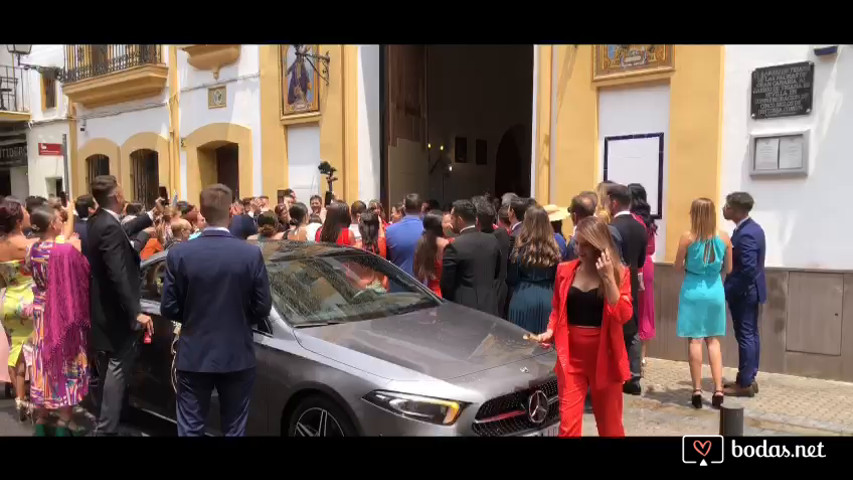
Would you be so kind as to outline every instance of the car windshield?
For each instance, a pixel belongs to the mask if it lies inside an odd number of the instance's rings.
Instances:
[[[304,327],[365,320],[404,313],[437,306],[440,302],[413,279],[389,263],[373,255],[351,251],[329,255],[282,259],[267,264],[273,300],[276,308],[295,327]]]

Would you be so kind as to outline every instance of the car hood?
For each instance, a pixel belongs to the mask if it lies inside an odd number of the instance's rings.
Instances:
[[[317,354],[329,357],[381,377],[405,381],[403,373],[408,370],[443,380],[459,377],[551,352],[552,350],[523,339],[525,330],[505,320],[448,302],[437,307],[395,316],[335,325],[297,329],[296,336],[303,347]],[[362,355],[347,355],[342,349],[356,352]],[[384,361],[403,368],[393,368]],[[371,361],[371,357],[383,362]]]

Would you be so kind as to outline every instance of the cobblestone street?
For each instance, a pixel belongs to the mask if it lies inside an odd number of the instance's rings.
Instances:
[[[842,382],[761,372],[758,378],[761,393],[752,398],[725,398],[726,405],[742,405],[744,409],[746,435],[853,435],[853,384]],[[710,397],[713,391],[709,366],[703,367],[703,383],[705,408],[696,411],[688,404],[692,390],[687,363],[657,359],[648,359],[643,396],[626,396],[624,418],[626,433],[632,436],[644,436],[699,434],[717,434],[719,429],[719,412],[710,408]],[[584,421],[584,435],[596,435],[593,415],[587,414]],[[736,369],[724,368],[724,380],[735,379]]]

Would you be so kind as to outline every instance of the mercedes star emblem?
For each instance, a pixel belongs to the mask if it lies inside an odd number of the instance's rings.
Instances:
[[[528,406],[528,416],[531,422],[537,425],[542,424],[546,419],[548,412],[548,400],[546,395],[541,390],[537,390],[529,397]]]
[[[526,367],[521,367],[520,370],[523,373],[529,373],[529,369]]]

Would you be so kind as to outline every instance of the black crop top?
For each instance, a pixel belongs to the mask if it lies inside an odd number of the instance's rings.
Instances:
[[[573,286],[572,285],[567,300],[567,307],[568,323],[575,326],[594,327],[601,327],[604,305],[604,298],[598,295],[598,288],[585,292]]]

